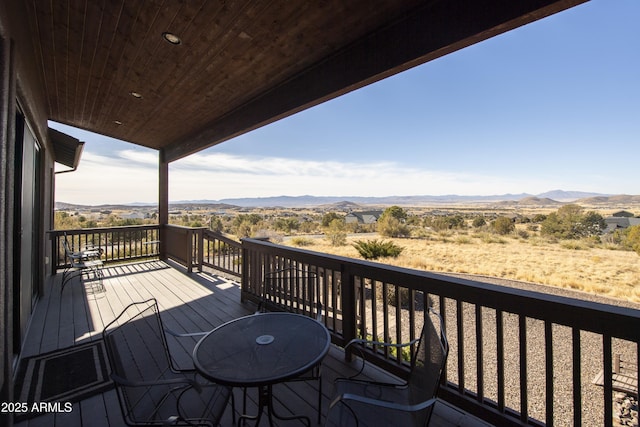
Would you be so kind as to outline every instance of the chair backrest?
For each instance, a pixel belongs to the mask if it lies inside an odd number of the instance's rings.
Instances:
[[[65,253],[65,255],[68,259],[73,253],[73,250],[67,238],[66,234],[65,233],[63,241],[63,245]]]
[[[307,270],[292,267],[276,270],[265,274],[265,278],[263,286],[262,304],[274,309],[278,309],[305,315],[320,320],[323,314],[323,308],[317,274]]]
[[[75,253],[67,238],[66,233],[63,241],[63,245],[65,253],[65,263],[68,262],[72,269],[73,268],[83,267],[81,260],[81,257],[76,254]]]
[[[429,307],[428,316],[425,312],[425,320],[420,340],[412,359],[412,368],[408,382],[411,405],[423,402],[436,396],[440,384],[441,376],[446,364],[449,348],[444,327],[444,323],[440,315]],[[431,413],[432,407],[427,410],[416,414],[417,419],[415,425],[427,425]]]
[[[167,391],[167,387],[146,387],[132,386],[136,383],[166,379],[174,376],[172,363],[167,344],[156,300],[150,299],[143,302],[133,303],[126,307],[120,315],[104,329],[103,334],[112,373],[118,378],[114,377],[118,394],[126,420],[132,424],[149,422],[163,415],[158,409],[164,402]],[[119,382],[123,378],[126,382]]]

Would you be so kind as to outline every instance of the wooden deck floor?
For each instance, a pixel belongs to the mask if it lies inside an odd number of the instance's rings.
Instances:
[[[103,328],[129,303],[155,297],[161,309],[164,323],[170,328],[185,332],[209,330],[225,322],[254,312],[256,306],[241,303],[239,284],[233,280],[209,273],[187,273],[179,267],[160,261],[111,266],[104,269],[106,292],[90,293],[86,285],[76,280],[66,286],[63,295],[60,294],[60,274],[49,282],[50,291],[38,301],[21,357],[36,355],[99,338]],[[112,391],[91,397],[73,405],[73,410],[68,413],[46,414],[14,424],[19,427],[52,426],[124,426],[116,392]],[[282,415],[304,414],[316,420],[317,382],[296,382],[274,386],[275,408]],[[331,396],[333,380],[337,377],[346,376],[356,368],[344,362],[343,352],[337,347],[332,347],[323,364],[323,411],[327,410]],[[431,421],[431,426],[487,426],[475,418],[439,401]],[[181,363],[190,363],[190,355],[185,347],[170,341],[171,351]],[[225,426],[232,426],[230,405],[221,424]],[[248,413],[255,413],[255,393],[250,393]],[[389,374],[371,367],[367,373],[378,378]],[[241,394],[236,390],[236,409],[241,409]],[[276,425],[302,425],[298,422],[287,422]],[[263,419],[261,425],[268,425],[267,420]]]

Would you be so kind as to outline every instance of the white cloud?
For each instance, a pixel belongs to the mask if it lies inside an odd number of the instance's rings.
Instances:
[[[146,166],[150,166],[157,170],[159,160],[157,152],[153,151],[127,150],[122,150],[117,153],[117,157],[122,159],[128,162],[132,162],[137,164]]]
[[[146,202],[158,202],[158,184],[157,159],[155,167],[149,167],[149,159],[144,155],[136,158],[132,153],[126,153],[121,157],[107,157],[94,154],[85,151],[77,171],[56,175],[56,201],[63,202],[95,205],[113,203]]]
[[[169,197],[170,201],[278,196],[282,195],[353,196],[426,195],[487,195],[524,192],[537,194],[554,189],[597,191],[585,181],[580,189],[566,178],[566,174],[554,176],[546,174],[530,178],[431,170],[424,170],[389,161],[371,162],[350,162],[302,160],[279,157],[258,158],[214,153],[194,155],[170,164],[169,181]],[[158,202],[158,154],[130,150],[118,151],[115,157],[106,157],[86,152],[77,172],[56,175],[56,200],[73,203],[98,205],[107,203]]]
[[[258,158],[234,156],[227,154],[193,155],[170,166],[170,200],[215,199],[242,197],[263,197],[283,195],[304,195],[361,196],[471,194],[475,195],[498,194],[504,192],[520,193],[531,187],[542,192],[550,188],[546,182],[524,182],[512,179],[508,181],[499,177],[437,171],[428,171],[407,167],[394,162],[331,162],[289,159],[280,157]]]

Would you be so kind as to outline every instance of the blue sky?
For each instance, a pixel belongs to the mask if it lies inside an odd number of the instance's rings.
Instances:
[[[640,158],[640,42],[640,0],[596,0],[466,48],[170,164],[170,201],[289,195],[361,196],[530,193],[535,194],[556,189],[618,194],[640,194],[637,171]],[[51,122],[51,126],[87,142],[79,170],[56,176],[56,201],[85,204],[157,202],[157,152]]]

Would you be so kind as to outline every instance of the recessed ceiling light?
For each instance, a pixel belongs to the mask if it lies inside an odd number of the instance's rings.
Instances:
[[[181,39],[179,37],[172,33],[168,32],[164,32],[162,35],[163,38],[168,42],[174,45],[177,45],[181,43]]]
[[[141,94],[137,92],[133,91],[129,93],[131,94],[130,95],[134,97],[139,99],[143,98],[142,94]]]
[[[113,122],[117,125],[121,125],[124,123],[120,122],[122,121],[116,120]]]

